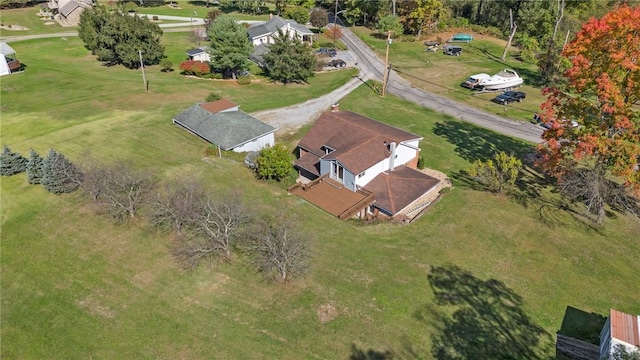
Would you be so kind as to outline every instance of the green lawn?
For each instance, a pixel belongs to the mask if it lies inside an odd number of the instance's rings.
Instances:
[[[214,190],[242,189],[247,203],[262,211],[284,209],[297,217],[312,236],[312,269],[306,277],[283,286],[263,282],[239,256],[230,263],[203,267],[190,274],[179,269],[169,254],[171,237],[149,230],[142,220],[119,226],[96,214],[78,195],[55,196],[27,183],[24,174],[1,178],[0,309],[1,358],[11,359],[118,358],[331,359],[392,351],[399,357],[441,358],[432,349],[450,350],[453,345],[469,359],[491,350],[505,358],[553,358],[551,340],[560,327],[567,306],[603,315],[611,308],[639,314],[640,220],[615,214],[607,218],[603,227],[593,228],[575,219],[571,213],[554,206],[558,200],[535,171],[527,174],[516,197],[500,197],[474,190],[458,176],[474,160],[502,150],[519,154],[531,150],[531,146],[388,96],[382,100],[364,85],[340,102],[341,109],[359,112],[424,136],[421,147],[427,165],[451,175],[455,187],[423,217],[411,225],[382,224],[363,226],[338,220],[283,191],[281,186],[258,181],[239,163],[223,158],[203,159],[203,142],[170,122],[171,116],[216,90],[250,111],[294,103],[318,95],[354,75],[340,72],[318,75],[309,85],[285,86],[260,81],[244,87],[234,83],[183,78],[176,72],[165,74],[153,67],[146,69],[152,90],[143,93],[141,73],[116,67],[106,68],[97,63],[75,38],[12,43],[27,66],[25,73],[3,77],[0,86],[1,103],[0,142],[25,155],[31,147],[43,154],[52,146],[75,161],[87,152],[102,159],[129,158],[161,177],[190,170],[202,173]],[[173,62],[190,44],[179,45],[184,34],[167,34],[164,39]],[[321,322],[318,313],[327,313],[332,321]],[[455,299],[458,305],[446,305],[441,299]]]
[[[504,62],[500,60],[504,49],[504,43],[496,39],[476,35],[476,39],[469,43],[458,43],[463,49],[462,55],[458,57],[444,55],[441,50],[437,52],[425,52],[425,47],[421,41],[406,42],[400,41],[394,41],[390,47],[389,60],[392,67],[411,83],[432,92],[484,110],[488,112],[519,120],[530,121],[534,113],[539,111],[540,105],[545,99],[540,92],[540,88],[536,86],[537,80],[537,69],[535,65],[522,63],[513,57],[518,51],[513,48]],[[476,95],[471,91],[459,85],[471,75],[479,73],[494,74],[505,68],[515,69],[525,81],[519,90],[527,93],[527,99],[521,103],[514,103],[507,106],[496,104],[490,101],[497,93],[488,93]],[[356,27],[351,29],[383,58],[386,47],[385,40],[375,36],[369,29],[362,27]],[[432,35],[434,39],[439,35]]]

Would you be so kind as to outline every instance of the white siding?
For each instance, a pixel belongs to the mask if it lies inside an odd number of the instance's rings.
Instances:
[[[356,176],[356,185],[361,186],[365,186],[378,175],[383,172],[389,170],[390,158],[386,158],[364,171],[363,177]],[[394,161],[394,167],[406,164],[415,158],[418,154],[418,150],[407,146],[402,143],[396,146],[396,153],[397,157]],[[416,141],[406,142],[410,145],[417,146],[419,141],[417,139]]]
[[[209,54],[205,52],[196,55],[192,57],[193,60],[198,61],[206,62],[210,62],[210,54]]]
[[[263,136],[250,141],[237,147],[232,150],[235,152],[241,152],[258,151],[267,146],[273,146],[275,142],[274,139],[274,132],[269,133]]]

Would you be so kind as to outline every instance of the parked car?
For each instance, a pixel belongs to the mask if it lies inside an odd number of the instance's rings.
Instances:
[[[507,91],[497,96],[491,101],[501,104],[506,105],[513,102],[521,102],[526,98],[526,94],[524,92],[514,91]]]
[[[443,51],[445,55],[460,56],[462,52],[462,47],[453,45],[447,45],[449,44],[445,45],[444,44]]]
[[[317,54],[322,55],[330,56],[331,57],[335,57],[337,54],[337,50],[334,48],[320,48],[317,50]]]
[[[338,68],[342,68],[346,66],[346,62],[344,60],[338,59],[334,59],[327,63],[327,66],[330,66]]]

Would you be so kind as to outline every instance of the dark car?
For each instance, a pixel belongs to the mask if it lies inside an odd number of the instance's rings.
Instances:
[[[337,50],[333,48],[320,48],[317,50],[317,54],[322,55],[330,56],[331,57],[335,57],[337,54]]]
[[[344,60],[338,59],[334,59],[327,63],[327,66],[330,66],[338,68],[342,68],[346,66],[346,62]]]
[[[513,102],[521,102],[526,98],[526,94],[524,92],[514,91],[507,91],[502,94],[495,97],[495,98],[491,100],[496,103],[506,105]]]
[[[462,52],[462,47],[453,45],[448,45],[448,44],[443,47],[443,51],[445,55],[447,55],[460,56]]]

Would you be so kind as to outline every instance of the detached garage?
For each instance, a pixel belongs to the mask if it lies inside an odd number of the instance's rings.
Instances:
[[[197,103],[173,118],[173,122],[208,142],[219,146],[221,150],[240,152],[258,151],[265,147],[274,145],[274,133],[276,128],[263,122],[240,110],[238,105],[223,99],[213,102]]]

